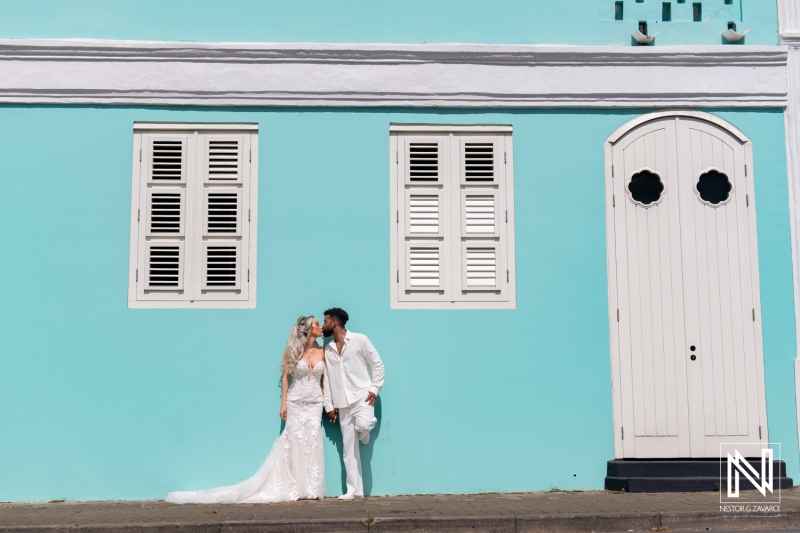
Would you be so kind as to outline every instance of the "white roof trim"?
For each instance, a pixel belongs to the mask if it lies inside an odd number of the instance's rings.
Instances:
[[[512,133],[514,128],[510,125],[470,125],[448,124],[393,124],[390,124],[390,132],[421,133],[451,132],[468,133],[474,132],[479,133]]]
[[[134,130],[161,131],[204,131],[208,130],[219,131],[258,131],[258,123],[204,123],[156,122],[134,122]]]

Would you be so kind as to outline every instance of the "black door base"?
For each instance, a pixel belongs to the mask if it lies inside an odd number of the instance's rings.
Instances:
[[[605,481],[605,490],[641,493],[642,492],[684,492],[717,491],[726,489],[727,477],[727,468],[726,461],[717,459],[638,459],[636,460],[610,460],[607,464],[607,474]],[[785,461],[773,461],[773,490],[791,488],[794,484],[791,478],[786,477]],[[754,486],[740,473],[740,490],[755,490]],[[748,462],[761,473],[761,458],[747,458]]]

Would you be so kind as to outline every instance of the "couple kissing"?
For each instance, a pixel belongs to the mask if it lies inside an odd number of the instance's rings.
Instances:
[[[325,492],[325,473],[321,420],[323,407],[332,423],[340,423],[343,442],[343,458],[346,474],[346,492],[338,498],[347,500],[364,497],[359,442],[365,445],[370,442],[370,433],[377,421],[374,414],[374,405],[384,381],[384,366],[379,354],[367,336],[347,330],[348,313],[335,307],[324,311],[324,322],[321,326],[315,316],[301,316],[291,328],[281,367],[283,373],[280,415],[287,424],[260,468],[252,477],[234,485],[205,490],[170,492],[165,501],[176,503],[269,503],[309,499],[323,499]],[[316,342],[322,335],[333,338],[324,348]]]

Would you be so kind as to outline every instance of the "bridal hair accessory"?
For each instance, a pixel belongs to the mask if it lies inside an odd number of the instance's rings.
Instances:
[[[307,332],[310,328],[311,324],[311,316],[300,316],[297,320],[296,324],[298,331],[303,333]]]

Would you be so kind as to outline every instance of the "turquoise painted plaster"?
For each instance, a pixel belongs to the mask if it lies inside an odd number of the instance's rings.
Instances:
[[[384,358],[388,376],[378,407],[380,422],[364,455],[367,492],[373,494],[602,489],[606,463],[613,455],[605,235],[603,143],[609,134],[641,111],[562,110],[498,112],[372,110],[184,109],[0,106],[0,131],[4,189],[0,199],[1,254],[0,417],[0,500],[163,498],[169,490],[206,488],[239,481],[255,473],[280,430],[278,366],[288,331],[296,317],[337,305],[351,312],[351,329],[369,334]],[[127,308],[132,134],[133,121],[259,122],[258,296],[256,310],[164,310]],[[514,125],[518,309],[501,311],[389,310],[389,123],[501,123]],[[752,138],[754,150],[768,411],[771,440],[781,442],[790,477],[800,478],[792,367],[796,352],[782,112],[746,110],[717,112]],[[324,423],[328,495],[342,492],[338,427]]]
[[[661,0],[624,0],[624,21],[614,21],[614,0],[498,0],[490,4],[477,0],[458,0],[386,2],[370,0],[309,0],[301,2],[270,0],[230,0],[223,5],[214,0],[114,0],[28,0],[0,0],[0,38],[84,38],[185,41],[348,42],[415,43],[456,42],[518,44],[631,45],[631,33],[637,29],[639,20],[648,20],[650,34],[659,31],[655,45],[680,44],[720,44],[728,21],[735,21],[739,30],[753,30],[745,39],[747,44],[777,45],[776,0],[735,0],[728,6],[721,0],[701,0],[703,13],[702,22],[691,22],[692,0],[682,4],[672,0],[673,22],[661,22]]]
[[[640,2],[633,0],[622,0],[623,10],[623,20],[647,21],[652,22],[664,22],[664,5],[668,5],[671,16],[669,22],[694,22],[694,4],[700,4],[701,22],[742,22],[742,4],[741,0],[732,1],[730,5],[721,0],[696,0],[685,0],[681,1],[675,0],[644,0]],[[603,20],[614,20],[615,12],[614,6],[619,0],[597,0],[597,5]]]

